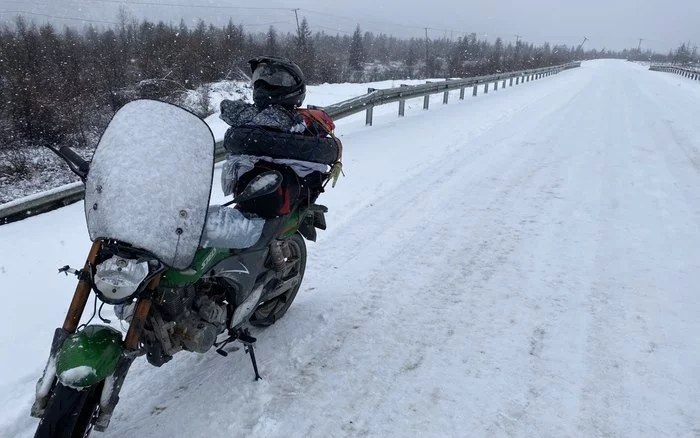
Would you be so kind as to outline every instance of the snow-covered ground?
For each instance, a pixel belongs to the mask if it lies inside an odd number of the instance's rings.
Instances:
[[[419,100],[408,105],[406,119],[395,118],[395,105],[375,109],[375,127],[365,128],[362,114],[340,121],[337,131],[344,137],[346,178],[320,199],[330,207],[329,228],[309,250],[309,261],[303,287],[288,314],[273,327],[255,332],[262,382],[254,382],[248,358],[240,352],[229,356],[181,354],[159,370],[139,359],[129,376],[107,437],[263,437],[448,436],[697,437],[700,433],[700,190],[700,84],[675,75],[649,71],[633,63],[600,60],[543,80],[500,91],[422,111]],[[0,282],[5,300],[0,312],[0,437],[30,437],[37,421],[28,417],[34,383],[44,364],[54,326],[61,325],[75,281],[55,274],[63,264],[81,265],[89,246],[80,203],[0,228]]]

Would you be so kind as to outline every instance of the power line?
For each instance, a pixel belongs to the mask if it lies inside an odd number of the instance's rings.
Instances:
[[[265,26],[272,26],[278,24],[293,24],[289,21],[275,21],[277,22],[263,23],[249,23],[251,24],[240,23],[240,25],[244,27]]]
[[[386,20],[381,21],[363,18],[341,15],[330,13],[312,10],[304,8],[299,8],[299,10],[312,14],[325,16],[337,18],[345,20],[353,20],[357,22],[372,22],[382,24],[388,24],[399,27],[415,29],[424,29],[424,26],[419,26],[409,25],[393,22]]]
[[[248,10],[270,10],[287,11],[294,10],[291,8],[269,7],[247,7],[239,6],[217,5],[188,4],[180,3],[165,3],[157,2],[137,1],[115,0],[90,0],[97,2],[118,4],[131,5],[160,6],[183,7],[201,8],[210,9],[225,9]]]
[[[31,12],[25,11],[0,11],[0,15],[2,13],[25,14],[42,16],[50,18],[80,21],[87,22],[91,22],[105,24],[119,25],[120,23],[108,21],[100,20],[96,20],[73,17],[68,17],[56,16],[45,14]],[[274,21],[276,22],[262,23],[240,23],[240,25],[246,27],[269,26],[281,24],[293,24],[288,21]]]
[[[74,17],[56,16],[47,14],[31,12],[27,11],[8,11],[4,10],[0,12],[0,13],[21,14],[33,15],[46,17],[56,19],[70,20],[88,22],[92,22],[97,23],[118,25],[120,23],[110,21],[100,20],[95,20],[91,19]]]
[[[423,30],[427,27],[420,25],[414,25],[395,22],[388,20],[376,20],[337,14],[302,8],[262,7],[233,6],[225,5],[208,5],[185,3],[172,3],[156,2],[136,0],[92,0],[90,1],[97,2],[127,5],[156,6],[183,7],[209,9],[255,10],[290,11],[294,12],[296,20],[298,23],[298,11],[302,11],[306,13],[331,17],[347,20],[352,20],[363,23],[367,22],[409,29]],[[428,30],[465,36],[474,33],[482,36],[486,33],[472,32],[461,32],[451,29],[427,26]],[[297,30],[299,32],[300,27],[297,23]]]
[[[354,33],[353,31],[349,31],[338,28],[334,28],[320,25],[315,24],[313,27],[322,29],[334,31],[350,35]]]

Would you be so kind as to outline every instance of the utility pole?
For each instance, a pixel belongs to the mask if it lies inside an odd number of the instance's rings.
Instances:
[[[587,40],[588,42],[588,38],[584,36],[584,39],[580,45],[578,46],[577,51],[579,51],[585,43]]]
[[[426,26],[425,31],[425,36],[426,56],[426,71],[427,73],[429,62],[429,52],[428,33],[428,29]]]
[[[523,36],[515,34],[514,36],[516,37],[516,47],[518,44],[519,46],[520,40],[522,37]]]
[[[300,27],[298,17],[298,12],[299,8],[292,9],[293,13],[294,12],[296,20],[298,35],[299,37],[300,35]]]
[[[641,45],[643,41],[643,39],[641,38],[639,38],[638,52],[642,53],[641,52]]]

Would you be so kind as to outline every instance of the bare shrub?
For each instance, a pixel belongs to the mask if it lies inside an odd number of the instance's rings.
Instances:
[[[0,178],[3,178],[8,181],[15,181],[29,178],[32,174],[32,167],[30,157],[19,149],[4,149],[0,155]]]

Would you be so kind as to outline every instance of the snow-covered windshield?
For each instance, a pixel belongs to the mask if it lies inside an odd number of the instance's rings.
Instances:
[[[212,182],[214,158],[214,139],[208,126],[197,116],[173,105],[151,100],[138,100],[128,104],[118,111],[104,133],[95,152],[86,184],[85,211],[91,239],[116,239],[151,252],[168,265],[178,269],[185,269],[190,265],[198,246],[206,218]]]

